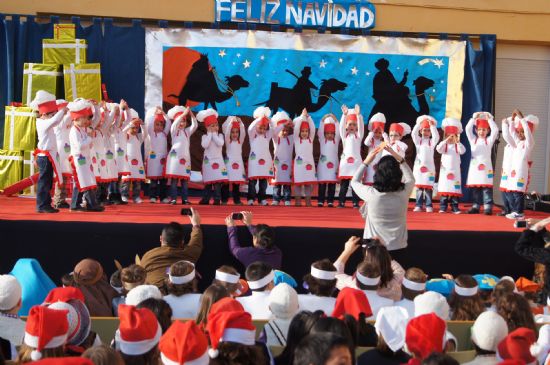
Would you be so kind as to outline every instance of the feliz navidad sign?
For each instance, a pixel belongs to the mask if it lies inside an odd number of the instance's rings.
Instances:
[[[305,0],[301,1],[291,0],[215,0],[215,18],[216,22],[256,23],[272,25],[284,25],[296,27],[340,28],[357,29],[372,29],[375,24],[375,8],[373,4],[367,1],[357,0]]]

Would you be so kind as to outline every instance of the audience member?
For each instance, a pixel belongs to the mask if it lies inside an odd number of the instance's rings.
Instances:
[[[499,278],[491,274],[478,274],[473,276],[477,283],[478,284],[480,297],[484,304],[485,308],[490,308],[492,305],[493,291],[499,280]]]
[[[94,365],[125,365],[124,361],[120,353],[113,349],[105,345],[99,345],[101,346],[92,347],[86,350],[82,355],[83,359],[84,358],[90,359]]]
[[[206,327],[208,315],[213,304],[224,298],[230,297],[228,290],[224,286],[217,284],[212,284],[207,288],[201,296],[199,308],[195,322],[202,328]]]
[[[22,302],[22,289],[17,279],[11,275],[0,275],[0,354],[7,360],[15,360],[17,353],[16,347],[20,346],[23,342],[23,338],[25,333],[25,323],[17,314],[21,308]]]
[[[203,247],[203,238],[202,231],[200,227],[201,219],[199,212],[191,207],[192,214],[189,218],[192,228],[189,242],[185,245],[183,226],[177,222],[173,222],[166,225],[162,231],[160,238],[161,245],[145,253],[140,261],[140,265],[145,268],[147,275],[146,283],[162,288],[169,267],[174,263],[183,260],[196,263],[202,253]]]
[[[116,343],[126,365],[158,365],[159,357],[158,344],[162,334],[162,329],[155,316],[149,309],[143,308],[139,309],[132,305],[128,305],[122,304],[119,308],[120,325],[115,338]]]
[[[141,285],[132,289],[127,293],[126,300],[125,304],[133,306],[137,306],[138,305],[145,300],[151,298],[159,299],[163,299],[162,293],[160,291],[157,286],[151,285]]]
[[[419,295],[425,292],[426,286],[427,276],[421,269],[413,267],[408,269],[407,270],[403,279],[402,286],[402,299],[395,302],[395,306],[403,307],[407,312],[410,318],[414,317],[414,299]]]
[[[450,319],[450,308],[448,303],[444,296],[438,293],[430,291],[429,291],[417,296],[414,300],[415,309],[414,316],[415,317],[422,315],[431,313],[435,313],[441,319],[446,321]]]
[[[434,352],[442,353],[443,349],[446,329],[446,323],[434,313],[417,316],[409,321],[406,328],[405,341],[407,349],[413,358],[420,360],[424,359]]]
[[[510,293],[500,297],[496,303],[496,307],[498,314],[502,316],[506,322],[509,330],[511,332],[521,327],[528,328],[536,332],[537,331],[533,314],[529,305],[526,299],[517,293]]]
[[[337,335],[333,333],[318,333],[309,335],[302,340],[296,349],[292,365],[350,365],[354,363],[354,352],[346,338]]]
[[[317,311],[313,313],[309,311],[302,311],[297,314],[294,317],[291,321],[289,327],[286,345],[281,354],[274,359],[276,365],[293,365],[294,354],[300,341],[310,333],[311,329],[318,319],[325,315],[322,311]]]
[[[485,309],[484,304],[478,292],[478,286],[476,280],[470,275],[463,275],[458,276],[455,280],[454,290],[449,299],[449,303],[451,310],[451,320],[466,321],[474,321]]]
[[[28,315],[29,311],[32,306],[41,304],[44,300],[50,290],[54,289],[56,286],[49,276],[45,273],[40,264],[36,259],[28,258],[22,258],[17,260],[12,270],[9,274],[15,277],[19,283],[22,289],[22,304],[18,314],[22,316]]]
[[[358,289],[350,288],[345,288],[340,291],[337,298],[332,316],[341,319],[348,327],[353,339],[354,346],[366,346],[373,347],[377,342],[377,336],[374,328],[371,324],[367,323],[367,318],[371,318],[373,313],[370,306],[365,292]]]
[[[499,298],[507,294],[516,292],[515,284],[512,278],[505,276],[500,279],[493,290],[491,300],[492,304],[490,310],[496,311],[496,302],[498,302]]]
[[[301,310],[307,310],[311,311],[322,310],[326,315],[330,315],[334,309],[335,299],[333,296],[335,293],[337,279],[336,278],[337,270],[329,259],[325,259],[314,262],[311,266],[310,271],[304,278],[304,284],[307,288],[309,294],[302,294],[298,295],[299,305]]]
[[[287,339],[290,323],[293,318],[299,310],[299,306],[298,295],[294,289],[289,285],[285,283],[281,283],[274,287],[270,293],[268,299],[268,306],[273,318],[264,326],[264,330],[267,346],[286,346]]]
[[[144,308],[148,309],[155,314],[156,318],[160,325],[163,333],[165,333],[172,323],[173,314],[170,305],[166,301],[162,299],[152,298],[148,298],[139,303],[135,308]]]
[[[247,268],[245,274],[249,287],[252,292],[252,296],[240,297],[237,299],[243,306],[246,311],[251,314],[253,319],[268,319],[272,316],[268,306],[269,295],[274,285],[273,281],[274,277],[274,273],[269,264],[262,262],[252,262]]]
[[[448,355],[440,353],[433,353],[428,356],[422,361],[422,365],[459,365],[459,362],[452,357]]]
[[[526,364],[537,364],[537,358],[538,354],[533,355],[531,351],[533,345],[536,344],[536,334],[533,330],[525,328],[519,328],[511,332],[497,345],[497,358],[504,360],[511,360],[522,361]]]
[[[97,261],[91,258],[87,258],[79,262],[75,267],[73,271],[75,286],[81,290],[84,295],[86,307],[88,308],[91,316],[98,316],[106,317],[113,316],[112,304],[113,300],[118,294],[110,285],[104,272],[102,265]]]
[[[196,293],[197,289],[195,265],[188,261],[179,261],[171,265],[168,276],[165,280],[165,285],[168,295],[164,296],[164,300],[172,307],[173,318],[183,319],[186,318],[195,318],[199,310],[200,298],[200,294]]]
[[[474,365],[495,364],[499,361],[496,357],[496,352],[498,344],[508,335],[508,328],[504,319],[497,313],[491,311],[487,311],[480,314],[474,323],[471,329],[471,339],[476,352],[476,357],[472,361],[465,364],[466,365]]]
[[[49,358],[37,361],[32,363],[34,365],[96,365],[89,359],[81,357],[59,357],[55,358]],[[111,364],[116,365],[116,362]]]
[[[380,288],[381,278],[380,269],[376,262],[370,262],[365,260],[359,264],[355,275],[356,283],[356,287],[365,293],[371,306],[374,319],[376,316],[380,308],[393,305],[393,300],[380,296],[376,290]]]
[[[125,304],[125,298],[128,292],[132,289],[140,285],[145,284],[147,274],[145,270],[141,265],[133,264],[129,266],[120,270],[120,277],[121,289],[119,292],[114,286],[113,288],[112,275],[110,281],[111,287],[121,295],[114,298],[112,303],[114,315],[118,317],[118,306],[121,304]]]
[[[227,265],[223,265],[216,270],[215,277],[212,284],[216,284],[225,287],[229,294],[233,296],[239,296],[234,294],[240,289],[240,275],[238,271],[234,267]]]
[[[203,365],[208,365],[209,361],[208,352],[208,340],[206,336],[193,321],[188,321],[184,323],[176,320],[164,334],[161,338],[159,344],[160,355],[162,363],[166,365],[182,364]]]
[[[252,212],[242,211],[243,222],[247,227],[253,239],[253,247],[242,247],[239,243],[236,224],[231,214],[225,219],[229,240],[229,245],[232,255],[246,267],[255,262],[263,262],[270,265],[274,269],[280,269],[282,264],[282,252],[275,244],[275,236],[272,228],[265,224],[252,225]]]
[[[123,285],[121,279],[121,274],[122,268],[120,268],[113,272],[110,277],[109,282],[111,286],[117,293],[121,294],[123,290]],[[74,282],[72,276],[72,274],[66,274],[62,279],[62,285],[65,286],[74,286]],[[63,281],[65,276],[69,276],[71,282],[67,284]],[[119,303],[122,304],[124,303]]]

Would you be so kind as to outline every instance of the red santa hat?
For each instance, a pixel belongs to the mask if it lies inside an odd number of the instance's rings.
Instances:
[[[435,119],[432,116],[428,115],[421,115],[416,119],[416,123],[417,125],[420,124],[420,129],[430,129],[432,123],[435,125],[437,125],[437,123]]]
[[[63,99],[57,99],[56,102],[57,106],[57,110],[60,110],[66,107],[69,103],[69,102]]]
[[[526,365],[526,363],[524,361],[520,360],[513,360],[509,359],[511,360],[504,360],[499,362],[498,365]]]
[[[398,133],[402,136],[404,136],[408,134],[410,134],[411,130],[410,126],[408,124],[404,123],[393,123],[390,125],[389,132],[393,132],[391,131]]]
[[[24,344],[35,349],[31,352],[31,360],[36,361],[41,359],[43,349],[54,348],[62,346],[66,343],[69,330],[67,316],[68,311],[51,309],[44,306],[33,306],[30,310],[25,329]]]
[[[444,130],[445,134],[449,135],[452,134],[458,134],[462,133],[462,125],[460,121],[458,119],[454,118],[444,118],[442,122],[442,127]]]
[[[117,339],[120,346],[120,351],[127,355],[141,355],[147,353],[157,345],[162,334],[161,328],[153,312],[146,308],[137,309],[135,306],[122,304],[118,308],[120,322]]]
[[[218,114],[216,110],[209,108],[210,109],[203,110],[197,113],[196,117],[199,122],[204,123],[205,127],[207,128],[210,126],[218,123]]]
[[[406,330],[405,340],[408,351],[417,357],[423,359],[433,352],[442,352],[445,338],[446,326],[445,321],[440,318],[434,313],[429,313],[413,318],[408,322]]]
[[[178,117],[186,112],[186,107],[178,105],[173,107],[167,112],[167,116],[173,121]]]
[[[539,119],[537,116],[531,115],[529,115],[522,119],[526,121],[531,132],[533,132],[535,130],[539,123]],[[519,131],[523,131],[523,127],[521,123],[518,120],[518,122],[516,125],[516,130]]]
[[[88,101],[84,99],[80,98],[68,104],[68,108],[70,112],[71,119],[74,120],[78,119],[82,117],[88,117],[93,116],[94,112],[93,111],[93,105]]]
[[[168,365],[207,365],[209,362],[208,351],[208,341],[206,336],[194,321],[188,321],[184,323],[176,320],[161,338],[159,345],[161,359],[163,364]]]
[[[49,358],[37,361],[32,362],[32,364],[39,365],[95,365],[90,359],[81,357],[59,357],[57,358]]]
[[[521,360],[528,364],[534,364],[537,360],[541,347],[536,344],[536,335],[534,331],[527,328],[521,327],[511,332],[498,344],[497,351],[497,357],[504,360],[508,359]]]
[[[222,306],[213,305],[209,314],[206,329],[209,335],[210,339],[211,348],[208,352],[209,356],[213,358],[217,357],[219,353],[218,348],[220,342],[232,342],[239,343],[244,345],[253,346],[255,342],[256,329],[252,323],[251,314],[242,310],[225,310],[230,301],[236,301],[231,298],[224,298],[229,300]]]
[[[30,107],[34,110],[39,112],[40,115],[55,112],[57,112],[58,109],[55,95],[43,90],[38,90],[34,99],[30,104]]]
[[[160,113],[155,113],[154,120],[156,122],[166,122],[165,116],[164,113],[162,113],[158,112]]]
[[[211,308],[210,313],[215,312],[237,311],[238,312],[244,311],[244,308],[241,303],[234,299],[230,297],[225,297],[216,302],[217,303],[212,304]]]
[[[337,297],[333,311],[331,316],[342,319],[346,313],[347,314],[351,315],[358,320],[360,313],[364,313],[366,317],[371,317],[373,313],[366,294],[361,290],[349,287],[346,287],[340,291]]]
[[[308,130],[309,132],[310,126],[310,125],[308,120],[303,118],[299,118],[301,119],[300,126],[300,130]]]
[[[273,116],[272,121],[275,125],[275,126],[279,126],[281,124],[285,124],[291,121],[289,116],[286,112],[282,111],[281,111],[279,112],[278,112]]]
[[[81,302],[85,302],[85,298],[84,295],[80,289],[75,287],[58,287],[51,290],[44,301],[44,303],[51,304],[57,302],[67,302],[71,300],[80,300]]]
[[[385,127],[386,119],[384,114],[382,113],[375,113],[370,119],[368,125],[368,130],[371,131],[375,131],[376,129],[380,129],[383,131]]]
[[[324,132],[335,133],[336,131],[336,120],[330,115],[327,116],[327,117],[323,119],[323,124]]]

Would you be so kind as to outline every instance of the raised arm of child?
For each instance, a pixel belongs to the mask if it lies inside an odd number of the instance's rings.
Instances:
[[[438,132],[437,128],[437,124],[435,120],[432,120],[430,124],[431,137],[432,145],[435,146],[439,142],[440,138],[439,132]]]
[[[476,136],[474,133],[474,128],[475,120],[474,118],[470,118],[465,128],[466,135],[469,142],[472,147],[474,145],[476,140]]]
[[[195,116],[192,111],[188,108],[187,111],[191,119],[191,125],[186,128],[186,129],[188,136],[191,136],[198,128],[198,122]]]
[[[493,118],[489,118],[488,120],[490,129],[490,135],[488,138],[488,143],[492,145],[493,144],[495,143],[499,136],[499,130],[498,126],[495,122]]]

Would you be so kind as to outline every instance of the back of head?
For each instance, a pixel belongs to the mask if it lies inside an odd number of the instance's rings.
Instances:
[[[499,299],[500,297],[510,293],[513,293],[516,288],[514,283],[513,280],[501,279],[495,286],[492,293],[493,301],[495,304]]]
[[[0,312],[6,312],[11,310],[15,308],[20,303],[22,295],[22,290],[21,286],[18,281],[14,276],[10,275],[0,275]]]
[[[400,191],[404,189],[404,184],[401,182],[403,174],[401,170],[400,166],[396,159],[392,156],[384,156],[379,160],[376,171],[374,175],[374,179],[373,186],[377,191],[382,192],[393,192]]]
[[[223,265],[216,270],[216,276],[212,283],[212,284],[216,284],[225,287],[230,294],[234,292],[239,289],[239,281],[240,275],[238,271],[234,267],[227,265]]]
[[[433,353],[427,357],[422,361],[422,365],[459,365],[459,362],[450,356],[445,354],[439,353]]]
[[[266,355],[260,346],[256,345],[245,345],[234,342],[221,342],[218,347],[219,354],[216,358],[210,359],[209,365],[268,365],[269,361]]]
[[[477,281],[470,275],[463,274],[456,277],[454,290],[449,299],[449,303],[452,311],[452,320],[474,321],[481,313],[485,311],[485,306],[479,294]]]
[[[384,288],[393,278],[393,270],[391,264],[392,259],[390,254],[386,247],[378,240],[373,242],[375,243],[368,246],[365,251],[365,256],[364,260],[368,262],[372,262],[376,263],[379,267],[380,271],[380,287]]]
[[[247,280],[252,291],[264,291],[269,288],[271,283],[273,283],[273,272],[272,268],[269,264],[262,262],[258,261],[250,264],[247,268],[245,274],[246,280]],[[272,280],[268,280],[270,276]]]
[[[184,242],[184,233],[182,225],[176,222],[171,222],[164,227],[161,234],[162,243],[170,247],[181,247]]]
[[[336,285],[337,280],[335,279],[336,269],[332,262],[328,258],[314,262],[311,266],[310,273],[306,274],[303,279],[308,286],[308,290],[311,294],[319,296],[330,297],[333,295]]]
[[[325,365],[331,358],[333,354],[333,350],[341,348],[346,349],[342,357],[338,362],[340,364],[351,364],[354,354],[353,349],[349,347],[348,341],[343,337],[330,333],[318,333],[314,334],[311,334],[302,340],[296,349],[292,365]]]
[[[88,349],[82,354],[82,357],[90,359],[95,365],[125,365],[121,356],[116,350],[104,345],[99,346],[95,346]]]
[[[172,322],[172,310],[169,304],[165,300],[156,298],[149,298],[139,303],[136,307],[139,308],[146,308],[154,313],[161,327],[163,334],[169,328]]]
[[[432,291],[429,291],[417,296],[414,300],[415,310],[415,317],[425,314],[431,313],[435,313],[438,317],[444,320],[449,320],[450,309],[446,299],[443,295]]]
[[[517,293],[509,293],[500,297],[496,303],[497,310],[498,314],[502,316],[506,322],[510,332],[518,328],[523,327],[537,331],[530,305],[526,299]]]
[[[425,289],[427,279],[427,275],[419,268],[414,267],[407,269],[404,279],[402,283],[402,291],[404,299],[413,300],[417,296],[423,293]]]
[[[227,289],[223,286],[218,284],[212,284],[204,291],[201,297],[199,309],[196,320],[196,323],[199,324],[206,325],[209,312],[212,305],[221,299],[231,296]]]
[[[103,268],[99,262],[93,259],[88,258],[80,261],[75,267],[73,271],[73,277],[76,284],[80,286],[91,286],[95,284],[100,281],[103,277],[104,273]]]
[[[372,290],[380,287],[381,275],[379,266],[376,261],[368,261],[364,260],[357,265],[356,274],[356,285],[358,289],[365,290]],[[365,277],[368,281],[372,281],[372,283],[366,283]],[[378,280],[375,279],[378,278]]]
[[[331,317],[325,317],[319,319],[313,326],[309,334],[330,333],[346,339],[347,345],[351,348],[355,348],[356,339],[353,335],[349,328],[344,321],[337,318]]]
[[[165,284],[167,293],[178,297],[187,294],[195,292],[196,290],[195,265],[191,262],[182,260],[170,265],[169,274],[165,280]]]
[[[316,321],[325,314],[321,311],[312,312],[308,311],[299,311],[293,318],[290,323],[287,338],[287,343],[282,353],[276,357],[276,364],[291,364],[296,348],[302,339],[309,334]]]
[[[123,293],[127,293],[130,290],[137,286],[144,284],[146,279],[147,274],[145,270],[142,266],[135,264],[134,264],[122,269],[120,275],[120,280],[122,284],[123,288]]]
[[[486,352],[496,352],[498,344],[508,335],[508,327],[505,320],[498,314],[492,311],[486,311],[479,315],[472,327],[471,332],[471,338],[473,343],[480,349]]]
[[[274,231],[269,225],[263,224],[256,224],[255,229],[254,236],[256,240],[256,244],[259,248],[268,249],[273,247],[275,239]]]
[[[281,283],[274,287],[274,289],[270,292],[268,302],[269,307],[275,318],[286,319],[291,319],[297,313],[299,308],[297,292],[289,285],[285,283]]]

